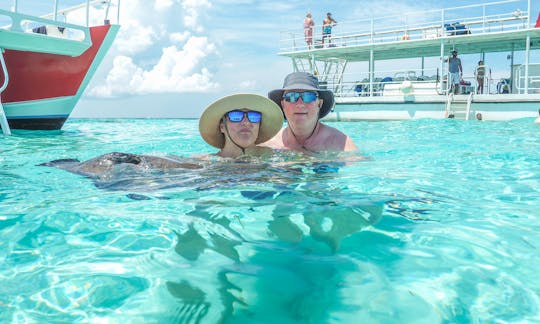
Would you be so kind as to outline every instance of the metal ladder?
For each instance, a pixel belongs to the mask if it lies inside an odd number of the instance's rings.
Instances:
[[[2,67],[2,71],[4,76],[4,81],[1,87],[0,88],[0,94],[6,89],[9,82],[9,78],[8,74],[7,69],[3,55],[4,49],[0,47],[0,63]],[[7,119],[3,106],[1,102],[1,96],[0,99],[0,124],[4,135],[11,135],[11,132]]]
[[[466,100],[461,99],[457,99],[453,93],[451,93],[447,96],[446,111],[447,115],[454,115],[455,120],[456,119],[469,120],[470,111],[473,97],[473,92],[468,95]]]

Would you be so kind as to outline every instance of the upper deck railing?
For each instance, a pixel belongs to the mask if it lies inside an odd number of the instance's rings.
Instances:
[[[93,44],[88,27],[94,25],[103,25],[113,23],[119,24],[120,0],[86,0],[79,5],[67,8],[59,8],[59,0],[49,1],[53,13],[46,15],[22,12],[29,11],[30,0],[13,0],[13,6],[4,9],[4,5],[0,6],[0,48],[52,53],[75,56],[79,55]],[[109,14],[113,6],[117,16],[110,19]],[[28,5],[22,8],[24,4]]]
[[[8,8],[4,5],[0,6],[0,28],[10,31],[17,32],[35,32],[34,28],[47,25],[53,25],[58,27],[84,31],[86,27],[93,25],[100,25],[112,23],[119,24],[120,0],[86,0],[75,6],[64,8],[60,8],[61,0],[49,0],[52,13],[43,15],[33,12],[28,12],[30,7],[30,0],[12,0],[12,6]],[[85,22],[80,21],[80,13],[84,11]],[[117,15],[113,17],[109,16],[112,7]],[[71,18],[71,14],[77,12],[77,21]]]
[[[378,44],[406,40],[433,39],[465,34],[484,34],[497,32],[521,30],[529,28],[533,25],[530,15],[530,1],[514,0],[504,1],[417,12],[407,13],[393,16],[375,17],[368,19],[339,23],[332,29],[331,44],[327,39],[323,47],[361,46],[359,45]],[[313,46],[308,48],[304,36],[304,32],[300,25],[299,29],[283,31],[280,35],[279,53],[286,53],[303,52],[323,48],[322,41],[322,29],[320,25],[315,27],[313,34]],[[514,9],[508,10],[509,5],[513,5]]]

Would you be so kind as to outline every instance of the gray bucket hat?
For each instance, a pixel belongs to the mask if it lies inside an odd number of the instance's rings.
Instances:
[[[284,81],[283,88],[270,91],[267,96],[282,108],[281,101],[285,90],[310,90],[317,91],[320,99],[323,99],[323,104],[319,112],[319,119],[326,116],[334,106],[334,96],[332,91],[325,89],[321,89],[317,77],[307,72],[293,72],[286,76]]]

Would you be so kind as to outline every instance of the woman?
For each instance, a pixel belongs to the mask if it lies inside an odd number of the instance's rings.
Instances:
[[[246,154],[257,154],[258,150],[257,144],[265,142],[274,136],[281,128],[283,124],[283,115],[280,107],[271,100],[262,96],[254,94],[236,94],[221,98],[207,107],[201,116],[199,122],[199,130],[202,137],[206,142],[220,150],[216,155],[221,157],[234,158]]]
[[[476,69],[475,72],[477,83],[477,94],[483,94],[484,90],[484,86],[486,75],[486,68],[483,61],[481,60],[480,60]]]
[[[313,28],[315,23],[314,22],[312,18],[312,16],[310,12],[308,12],[304,21],[303,28],[304,26],[304,33],[306,44],[307,42],[308,49],[312,49],[313,39]]]

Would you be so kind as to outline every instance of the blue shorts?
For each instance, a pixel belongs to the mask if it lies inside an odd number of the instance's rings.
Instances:
[[[450,84],[459,84],[461,80],[460,73],[458,72],[450,72]]]
[[[330,27],[324,27],[323,30],[323,35],[330,35],[331,33],[332,28]]]

